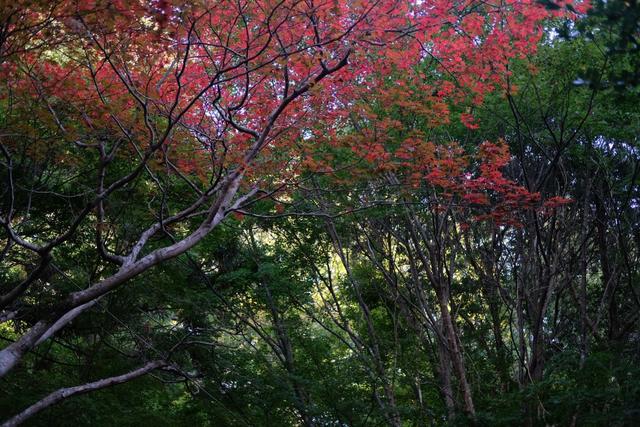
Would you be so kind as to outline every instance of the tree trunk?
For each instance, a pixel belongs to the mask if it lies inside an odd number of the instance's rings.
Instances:
[[[463,408],[465,413],[471,417],[475,417],[475,410],[473,402],[471,389],[467,379],[463,356],[460,348],[460,344],[454,327],[453,322],[449,308],[449,293],[445,290],[443,286],[439,286],[438,293],[439,303],[441,311],[441,319],[443,328],[447,342],[448,349],[452,364],[457,376],[463,397]]]
[[[455,405],[451,380],[451,367],[449,353],[447,347],[447,342],[438,339],[438,345],[439,367],[438,372],[441,384],[441,392],[447,411],[449,418],[452,419],[455,415]],[[445,336],[444,331],[442,331],[442,335]]]

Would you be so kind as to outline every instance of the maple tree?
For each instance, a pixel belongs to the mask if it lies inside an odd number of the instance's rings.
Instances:
[[[470,419],[476,416],[474,398],[456,320],[453,276],[465,268],[460,265],[463,240],[468,243],[477,231],[520,229],[533,218],[553,216],[562,206],[572,203],[572,199],[559,196],[543,198],[539,192],[529,190],[506,175],[505,170],[513,162],[507,141],[481,142],[470,154],[457,142],[444,140],[431,132],[439,127],[450,126],[448,115],[442,115],[442,111],[462,100],[447,103],[441,99],[426,101],[418,95],[405,99],[393,88],[374,102],[362,105],[362,114],[351,121],[352,132],[331,135],[324,143],[334,149],[324,162],[311,157],[305,164],[314,171],[324,173],[323,184],[302,190],[307,196],[300,204],[312,200],[324,219],[333,247],[344,268],[369,331],[375,331],[375,320],[368,302],[360,294],[367,285],[353,272],[355,260],[365,258],[383,278],[395,302],[399,297],[413,302],[417,313],[405,307],[401,318],[417,325],[418,335],[433,334],[438,350],[437,362],[441,366],[436,376],[440,382],[449,417],[454,418],[457,404]],[[390,412],[390,425],[401,425],[391,374],[384,366],[383,357],[372,347],[371,352],[381,379],[385,382],[382,409]],[[380,209],[377,214],[347,220],[355,230],[338,232],[339,217],[344,213]],[[337,197],[339,210],[327,208],[337,201],[326,193],[340,189],[349,196]],[[472,132],[479,127],[461,113],[461,124]],[[461,402],[455,403],[454,380],[460,389]],[[404,280],[411,289],[405,295],[397,283]],[[412,271],[411,278],[399,279],[404,268]],[[431,290],[435,295],[436,311],[429,302]],[[375,332],[369,332],[369,339],[378,342]]]
[[[55,266],[57,251],[63,251],[80,235],[93,234],[93,244],[81,250],[103,260],[85,288],[58,294],[14,341],[0,352],[0,375],[5,375],[31,350],[51,337],[110,292],[153,267],[190,250],[235,211],[243,211],[294,182],[303,170],[323,168],[331,161],[316,150],[324,140],[333,145],[346,143],[369,162],[385,168],[406,168],[472,205],[490,205],[485,193],[500,194],[505,203],[491,214],[500,220],[514,206],[534,204],[538,197],[505,180],[500,171],[509,155],[500,144],[483,144],[479,155],[485,163],[478,178],[470,178],[464,173],[465,159],[456,147],[436,147],[416,134],[390,152],[368,126],[362,138],[339,137],[354,113],[369,123],[375,119],[359,102],[375,89],[379,99],[406,99],[404,107],[419,108],[434,123],[446,123],[452,118],[446,104],[479,105],[487,92],[505,85],[510,60],[533,52],[542,34],[540,23],[551,13],[534,1],[510,0],[495,5],[478,1],[301,1],[79,1],[9,2],[2,5],[0,44],[2,123],[2,156],[8,184],[0,217],[5,243],[2,258],[17,254],[30,260],[31,267],[17,284],[0,299],[6,321],[19,314],[22,295]],[[29,209],[40,200],[37,190],[21,195],[23,184],[12,166],[26,156],[36,169],[54,162],[62,169],[40,181],[53,180],[60,205],[50,206],[49,223],[35,229],[29,224]],[[144,211],[145,223],[128,224],[122,199],[134,194],[143,198],[129,201]],[[470,111],[459,113],[457,118],[470,129],[477,126]],[[435,64],[428,77],[420,65],[426,62]]]

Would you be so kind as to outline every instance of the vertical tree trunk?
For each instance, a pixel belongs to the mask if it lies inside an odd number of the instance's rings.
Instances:
[[[438,297],[441,314],[441,319],[443,328],[447,342],[448,351],[450,356],[453,367],[456,373],[463,398],[463,409],[466,414],[471,417],[475,417],[475,410],[470,386],[467,379],[464,358],[461,351],[460,344],[453,322],[449,308],[449,293],[443,285],[438,286]]]
[[[449,354],[447,347],[447,342],[439,339],[437,341],[438,345],[439,367],[438,372],[441,385],[441,394],[445,404],[449,418],[449,419],[453,419],[455,415],[455,404],[453,395],[453,391],[451,379],[451,366]],[[445,337],[444,329],[442,329],[442,336]]]

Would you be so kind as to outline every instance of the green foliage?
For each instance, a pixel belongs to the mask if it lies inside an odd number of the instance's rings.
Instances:
[[[414,131],[441,143],[456,139],[471,152],[483,141],[505,139],[514,157],[504,173],[544,198],[561,195],[574,201],[554,216],[528,211],[520,228],[469,221],[463,224],[453,211],[430,205],[432,195],[426,187],[400,191],[374,172],[350,186],[348,168],[332,174],[304,173],[304,186],[283,196],[287,209],[274,215],[277,203],[266,198],[253,205],[250,216],[230,218],[190,251],[140,276],[104,299],[54,338],[36,349],[0,386],[0,415],[13,414],[54,390],[124,373],[151,359],[166,358],[182,372],[160,371],[125,384],[66,400],[28,421],[31,426],[137,426],[298,426],[363,426],[392,425],[396,415],[404,426],[449,425],[511,426],[527,421],[530,425],[631,426],[640,421],[639,304],[640,201],[638,140],[640,95],[637,83],[637,2],[599,1],[587,20],[575,24],[550,23],[550,34],[533,59],[513,62],[508,88],[488,96],[484,105],[474,110],[481,128],[472,132],[458,122],[437,125],[396,105],[372,105],[379,117],[401,123],[386,134],[391,152]],[[83,207],[82,189],[69,188],[69,175],[96,173],[70,152],[73,163],[60,167],[27,155],[14,167],[14,179],[20,186],[38,188],[29,227],[55,232],[67,226],[63,211]],[[22,302],[36,313],[63,295],[78,290],[117,269],[98,263],[88,244],[96,231],[88,227],[55,255],[55,265],[26,294]],[[161,197],[160,185],[168,184],[172,211],[180,208],[186,185],[172,175],[162,183],[141,179],[112,198],[110,212],[123,218],[118,229],[109,230],[123,246],[164,208],[159,200],[143,205],[129,203],[142,195]],[[475,417],[463,411],[463,385],[441,325],[444,311],[450,311],[476,409]],[[34,261],[17,249],[13,262],[0,265],[0,285],[3,295],[21,281]],[[34,321],[28,316],[0,323],[0,337],[8,343]],[[317,153],[330,154],[338,166],[360,161],[350,149],[323,144]],[[170,229],[148,245],[148,252],[187,233],[197,220],[183,228]],[[540,354],[542,374],[533,373],[534,335],[545,344]],[[453,406],[448,408],[443,377],[448,368]],[[350,214],[330,216],[371,200],[380,201]],[[114,162],[121,173],[133,167],[127,158]],[[25,127],[42,125],[22,111]],[[462,103],[448,106],[457,115],[468,108]],[[79,192],[78,198],[64,199],[55,194]],[[339,131],[348,136],[357,130],[349,125]],[[53,127],[44,133],[56,139]]]

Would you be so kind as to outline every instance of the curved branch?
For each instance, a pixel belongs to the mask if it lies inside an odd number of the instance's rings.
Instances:
[[[120,384],[130,381],[146,374],[156,369],[166,366],[167,362],[159,360],[149,362],[142,366],[136,369],[121,375],[106,378],[89,383],[77,386],[59,389],[27,408],[2,424],[2,427],[13,427],[21,424],[41,411],[57,403],[74,396],[87,393]]]

